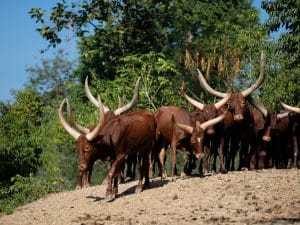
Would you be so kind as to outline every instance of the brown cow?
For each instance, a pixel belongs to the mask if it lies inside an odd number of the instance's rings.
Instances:
[[[71,110],[67,99],[64,99],[60,105],[58,112],[58,115],[60,122],[64,128],[76,141],[76,148],[79,155],[79,163],[85,151],[90,154],[88,163],[83,164],[79,164],[80,179],[77,183],[77,188],[86,187],[90,185],[90,179],[94,162],[98,159],[109,160],[113,157],[109,154],[105,155],[97,151],[97,146],[95,140],[101,128],[101,124],[104,122],[99,121],[95,127],[89,129],[87,128],[76,126],[70,124],[64,119],[63,112],[63,107],[66,102],[67,106],[68,118],[72,118]],[[99,111],[99,115],[101,120],[105,118],[100,114],[104,114],[104,112]],[[110,153],[105,151],[104,151],[104,153]],[[83,131],[79,131],[79,129],[82,130]]]
[[[221,108],[225,107],[225,105],[231,97],[231,93],[228,93],[223,99],[216,103],[212,104],[204,104],[192,98],[186,94],[186,86],[184,82],[182,85],[182,96],[190,103],[198,109],[191,113],[192,124],[195,126],[197,120],[201,123],[212,119],[222,114]],[[222,173],[226,173],[223,154],[218,147],[220,143],[220,131],[223,122],[221,121],[220,123],[212,125],[207,128],[205,133],[204,144],[206,148],[206,152],[205,156],[203,169],[204,174],[208,173],[210,168],[210,160],[211,152],[215,154],[218,150],[220,161],[220,169]],[[215,166],[215,160],[214,162],[214,168]]]
[[[156,131],[157,141],[157,145],[160,150],[165,153],[167,146],[171,145],[172,168],[171,173],[171,177],[175,177],[176,163],[176,149],[184,148],[192,154],[194,152],[197,159],[204,157],[203,150],[203,145],[204,133],[206,129],[210,126],[219,122],[224,119],[225,113],[219,116],[203,123],[196,122],[196,125],[193,125],[190,114],[188,110],[184,108],[176,106],[161,106],[154,114],[155,119],[157,126]],[[164,167],[164,160],[160,157],[160,161],[162,165],[162,176],[166,175],[165,174]],[[163,156],[166,154],[162,154]]]
[[[279,168],[286,168],[292,166],[297,168],[297,161],[299,153],[298,141],[299,137],[300,112],[300,108],[290,106],[282,102],[281,101],[281,106],[287,111],[276,114],[274,112],[271,117],[270,125],[266,128],[263,136],[263,140],[269,145],[273,146],[273,149],[268,152],[267,158],[267,162],[271,156],[273,162],[273,166]],[[293,163],[291,162],[293,158]]]
[[[85,172],[87,171],[96,157],[105,160],[109,160],[111,163],[111,167],[108,173],[108,183],[106,195],[107,202],[114,200],[118,191],[118,186],[117,177],[120,167],[125,161],[126,157],[133,154],[138,154],[140,159],[143,161],[138,184],[136,188],[136,192],[141,192],[143,185],[143,179],[145,176],[145,185],[149,183],[148,171],[149,169],[149,155],[153,147],[155,139],[155,122],[153,114],[145,110],[116,116],[107,121],[105,118],[104,108],[99,97],[99,115],[100,119],[98,125],[91,132],[97,136],[93,137],[90,133],[83,135],[69,125],[63,117],[62,112],[62,108],[66,100],[62,101],[59,111],[59,117],[62,124],[68,133],[72,135],[77,141],[76,147],[80,153],[80,157],[79,167],[81,174],[86,177],[81,180],[87,183],[89,174]]]
[[[265,57],[262,50],[260,61],[260,73],[257,81],[245,90],[238,92],[233,92],[229,101],[229,108],[227,117],[225,117],[224,122],[224,131],[220,132],[224,135],[221,142],[220,148],[224,148],[223,152],[227,152],[227,148],[230,138],[230,145],[231,147],[228,153],[226,161],[226,168],[229,169],[231,164],[232,171],[234,166],[234,161],[235,155],[238,149],[239,143],[241,142],[240,158],[240,162],[239,169],[246,166],[247,162],[248,149],[250,144],[250,141],[246,139],[249,134],[247,134],[249,126],[253,120],[250,115],[251,115],[250,110],[248,104],[252,102],[249,101],[251,98],[250,94],[259,87],[262,83],[264,79]],[[226,95],[226,93],[219,92],[210,87],[202,74],[198,68],[198,77],[201,87],[211,94],[218,97],[224,98]],[[225,145],[224,147],[221,145]]]
[[[79,161],[80,161],[84,152],[91,155],[88,161],[85,166],[79,164],[80,178],[77,184],[77,188],[80,188],[90,186],[90,182],[93,166],[96,160],[100,159],[103,160],[107,160],[111,161],[112,155],[104,155],[96,150],[97,146],[94,139],[97,135],[93,133],[93,138],[86,138],[92,136],[88,134],[93,131],[94,127],[86,128],[79,125],[74,122],[70,107],[67,98],[61,105],[59,109],[59,117],[60,121],[66,130],[70,134],[74,137],[77,142],[76,146],[79,156]],[[107,107],[103,106],[104,110],[105,118],[103,123],[107,123],[111,119],[123,113],[127,112],[137,104],[138,99],[138,95],[140,83],[140,77],[136,83],[134,92],[132,100],[128,104],[113,111],[110,111]],[[99,107],[99,103],[92,95],[88,87],[88,78],[86,78],[85,85],[85,90],[88,97],[97,107]],[[67,104],[67,112],[68,116],[69,124],[64,120],[62,113],[62,108],[65,101]],[[89,149],[89,151],[85,151],[84,149]],[[96,130],[99,131],[99,128]]]
[[[118,115],[120,115],[126,113],[136,106],[138,102],[138,99],[140,84],[141,77],[140,76],[136,82],[133,96],[130,102],[123,106],[122,106],[120,98],[119,97],[119,101],[118,108],[113,111],[108,108],[107,106],[103,105],[105,114],[105,122]],[[122,165],[123,168],[120,175],[121,175],[121,179],[124,181],[135,178],[135,173],[137,161],[137,157],[132,155],[133,156],[128,157],[126,161],[127,170],[125,175],[125,165]],[[88,83],[88,77],[86,77],[85,82],[85,91],[86,95],[92,104],[94,104],[97,108],[99,107],[97,99],[94,97],[90,90]]]

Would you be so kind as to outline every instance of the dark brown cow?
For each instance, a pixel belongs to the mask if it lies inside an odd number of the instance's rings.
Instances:
[[[61,123],[64,128],[76,141],[76,148],[79,155],[79,162],[78,169],[79,167],[80,178],[77,184],[77,188],[86,187],[90,185],[90,179],[94,162],[98,159],[106,160],[110,160],[112,157],[110,154],[106,155],[100,153],[102,152],[98,152],[95,140],[101,128],[101,124],[104,122],[99,121],[95,127],[89,129],[77,126],[71,125],[64,119],[63,112],[63,107],[66,102],[67,106],[68,118],[72,118],[71,110],[67,99],[64,99],[60,105],[58,112],[58,116]],[[83,164],[79,163],[81,162],[85,151],[90,155],[88,163]],[[99,115],[104,114],[104,112],[99,111]],[[102,120],[105,118],[103,116],[99,118]],[[77,129],[73,128],[76,127]],[[107,153],[109,152],[104,152]]]
[[[139,77],[136,83],[133,96],[131,101],[125,105],[123,106],[122,106],[120,98],[119,97],[119,101],[118,108],[113,111],[108,108],[107,106],[103,105],[105,114],[105,123],[112,118],[119,115],[126,113],[136,106],[138,102],[138,99],[140,84],[141,77]],[[122,166],[123,168],[121,172],[121,179],[124,181],[135,178],[135,173],[137,161],[137,157],[133,155],[129,157],[128,157],[126,161],[127,170],[125,175],[125,165]],[[88,77],[86,77],[85,82],[85,91],[86,95],[92,104],[94,104],[98,109],[99,105],[97,99],[94,97],[90,90],[88,83]]]
[[[86,172],[95,160],[95,157],[105,160],[109,160],[111,163],[111,167],[108,173],[108,185],[106,195],[106,199],[110,201],[114,200],[118,191],[118,187],[117,176],[121,165],[129,155],[138,154],[140,159],[143,161],[138,184],[136,188],[136,192],[141,192],[143,185],[143,179],[145,176],[145,184],[149,183],[148,171],[149,169],[149,155],[153,147],[155,139],[155,122],[153,114],[145,110],[116,116],[107,121],[106,122],[104,110],[99,97],[99,115],[100,119],[98,125],[91,131],[95,136],[89,133],[85,135],[83,135],[69,125],[63,117],[62,112],[62,108],[66,101],[65,99],[61,104],[59,111],[59,117],[63,126],[77,141],[76,146],[80,154],[79,167],[80,172],[83,177],[83,182],[88,182],[88,173]]]
[[[155,119],[157,126],[156,137],[157,135],[157,144],[158,148],[162,150],[163,153],[165,152],[168,145],[171,145],[172,167],[171,173],[171,177],[175,177],[176,161],[176,153],[177,149],[184,148],[189,152],[195,154],[196,158],[201,158],[204,156],[202,147],[203,143],[204,133],[206,129],[210,126],[219,122],[224,119],[225,113],[219,116],[203,123],[196,122],[196,125],[193,125],[190,114],[188,110],[184,108],[176,106],[162,106],[154,113]],[[162,176],[166,175],[165,174],[164,167],[164,161],[161,157],[160,161],[162,165]],[[163,156],[166,154],[161,154]]]
[[[225,107],[225,105],[231,97],[231,93],[228,93],[223,99],[216,103],[212,104],[204,104],[192,98],[186,94],[186,86],[184,82],[182,85],[182,96],[190,103],[198,109],[194,111],[191,114],[192,123],[195,127],[197,120],[201,123],[212,119],[222,114],[221,108]],[[222,173],[226,173],[224,161],[223,152],[219,151],[218,145],[220,144],[220,130],[222,126],[223,120],[221,122],[208,127],[205,132],[204,145],[206,149],[203,169],[204,174],[208,173],[210,168],[210,163],[209,165],[211,153],[215,153],[218,151],[220,159],[220,169]]]
[[[153,114],[143,109],[142,111],[134,112],[119,116],[110,120],[110,121],[105,124],[98,135],[100,148],[107,149],[115,154],[115,159],[108,174],[108,183],[106,195],[107,200],[113,200],[117,193],[117,173],[124,162],[127,156],[137,154],[142,161],[142,167],[140,171],[140,178],[136,188],[136,192],[142,191],[143,183],[143,177],[145,177],[145,185],[149,184],[149,156],[153,148],[155,140],[155,122]]]
[[[79,155],[79,161],[83,160],[82,159],[83,155],[90,154],[89,160],[85,165],[79,164],[80,179],[77,184],[77,188],[80,188],[90,186],[90,180],[94,163],[98,159],[111,161],[112,157],[111,155],[106,155],[107,151],[103,156],[103,152],[95,150],[98,148],[94,139],[95,139],[100,128],[95,127],[86,128],[79,125],[74,122],[70,107],[68,102],[66,98],[62,103],[59,109],[59,117],[60,121],[68,133],[75,138],[76,142],[76,148]],[[104,124],[108,122],[111,119],[123,113],[127,112],[137,104],[138,99],[138,95],[140,83],[140,77],[136,83],[134,92],[132,100],[128,104],[113,111],[110,111],[107,107],[103,106],[105,116],[104,120]],[[99,103],[92,95],[88,87],[88,80],[86,77],[85,86],[85,90],[88,97],[97,107],[99,107]],[[68,116],[69,124],[64,120],[62,113],[62,108],[65,101],[67,104],[67,112]],[[93,135],[89,134],[92,133]]]
[[[225,135],[222,139],[220,148],[224,148],[223,152],[227,152],[227,147],[230,139],[230,145],[231,147],[228,153],[226,161],[226,168],[229,169],[231,164],[232,171],[234,166],[234,161],[235,155],[238,149],[239,143],[241,143],[240,158],[240,162],[239,169],[246,167],[247,161],[248,150],[250,142],[247,138],[249,129],[249,125],[253,122],[253,118],[251,118],[251,113],[248,104],[252,102],[249,101],[251,98],[250,94],[258,88],[262,83],[264,79],[265,57],[262,50],[260,61],[260,73],[257,81],[245,90],[238,92],[233,92],[229,101],[229,108],[227,117],[224,120],[224,129],[221,133]],[[227,94],[215,90],[209,86],[207,82],[201,72],[198,70],[198,76],[201,87],[211,94],[218,97],[224,98]],[[225,146],[223,147],[221,145]]]
[[[299,137],[300,112],[300,108],[290,106],[281,102],[282,107],[288,111],[276,114],[274,112],[271,117],[270,125],[266,128],[263,137],[263,139],[268,145],[273,147],[268,153],[266,163],[271,158],[273,162],[271,166],[278,168],[286,168],[292,166],[297,168],[297,161],[299,153],[298,141]]]

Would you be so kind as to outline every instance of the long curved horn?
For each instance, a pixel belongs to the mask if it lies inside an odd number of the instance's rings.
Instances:
[[[82,133],[86,134],[90,132],[90,129],[87,128],[80,125],[75,122],[73,116],[70,105],[69,104],[68,99],[66,99],[67,105],[67,117],[69,122],[71,126],[81,133]]]
[[[204,130],[206,130],[208,127],[218,123],[223,120],[227,112],[226,110],[225,112],[220,115],[217,117],[213,119],[207,121],[201,124],[200,123],[200,127]]]
[[[85,80],[85,91],[86,95],[92,104],[94,104],[98,109],[99,107],[97,99],[92,95],[92,94],[89,88],[88,83],[88,75]],[[109,111],[110,111],[110,109],[104,105],[103,104],[104,110],[105,113]]]
[[[67,99],[65,98],[60,105],[58,112],[58,115],[60,122],[64,128],[71,136],[75,138],[75,140],[77,140],[81,134],[76,130],[71,127],[67,122],[64,117],[63,114],[62,110],[63,106],[65,104],[66,100],[68,105],[68,103]]]
[[[300,108],[288,105],[280,101],[281,106],[285,109],[291,111],[298,113],[300,113]]]
[[[288,116],[290,112],[284,112],[282,113],[276,115],[276,116],[278,120],[280,120],[284,118],[288,117]]]
[[[262,113],[265,118],[267,117],[268,113],[268,111],[261,102],[254,101],[256,100],[254,99],[253,99],[250,95],[247,99],[251,105],[252,105]]]
[[[191,126],[184,124],[176,122],[173,113],[172,116],[172,122],[176,124],[179,128],[190,134],[192,134],[194,128]]]
[[[256,82],[247,89],[243,91],[241,91],[241,94],[245,97],[247,97],[249,95],[261,85],[264,79],[264,75],[265,65],[266,64],[265,60],[265,56],[264,51],[261,51],[260,64],[260,73],[258,78]]]
[[[216,109],[220,109],[221,107],[227,103],[230,98],[232,94],[231,92],[227,94],[226,95],[226,96],[218,102],[214,104]]]
[[[90,141],[91,141],[97,136],[104,124],[104,107],[101,101],[100,95],[98,95],[99,114],[99,121],[97,125],[92,131],[87,134],[86,133],[86,138]]]
[[[139,77],[135,85],[134,94],[132,99],[129,103],[124,106],[122,106],[122,107],[115,110],[114,111],[115,115],[119,115],[128,111],[132,108],[136,106],[138,102],[138,97],[139,93],[140,83],[141,77]]]
[[[204,89],[209,93],[213,95],[221,98],[225,98],[226,97],[226,93],[223,93],[215,90],[209,86],[206,80],[203,75],[200,71],[201,70],[197,69],[199,82],[200,82],[200,86]]]
[[[181,90],[182,88],[182,95],[186,100],[187,101],[191,104],[197,108],[202,111],[203,110],[205,105],[200,102],[197,101],[190,97],[186,94],[186,85],[184,81],[182,84]]]

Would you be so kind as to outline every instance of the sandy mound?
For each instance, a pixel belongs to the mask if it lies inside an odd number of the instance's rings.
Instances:
[[[178,178],[176,181],[153,179],[150,188],[138,194],[134,194],[135,181],[119,185],[119,197],[113,202],[105,202],[104,198],[106,186],[101,185],[83,189],[53,194],[32,203],[19,208],[12,215],[4,215],[0,217],[0,224],[6,225],[23,224],[105,224],[202,224],[300,224],[300,170],[293,169],[289,170],[270,170],[235,172],[214,175],[203,178],[197,177],[192,177],[184,179]]]

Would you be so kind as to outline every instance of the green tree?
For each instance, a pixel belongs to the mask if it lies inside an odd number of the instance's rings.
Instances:
[[[48,59],[41,59],[40,65],[37,65],[26,68],[26,72],[29,72],[29,77],[25,87],[32,88],[39,92],[47,103],[49,103],[54,100],[58,100],[67,95],[69,87],[78,83],[75,76],[74,77],[73,71],[74,63],[70,62],[67,58],[68,55],[60,49],[54,56],[54,58]]]
[[[284,28],[284,30],[281,34],[278,40],[278,51],[284,54],[288,59],[286,63],[289,68],[298,67],[300,62],[300,24],[299,20],[300,8],[300,2],[296,0],[279,0],[271,1],[264,0],[262,3],[262,8],[266,10],[269,15],[266,25],[270,32],[277,32],[280,28]]]
[[[270,57],[268,72],[270,76],[265,83],[264,88],[264,101],[270,106],[276,109],[281,109],[278,105],[278,101],[280,100],[292,105],[297,105],[300,100],[300,81],[299,77],[300,71],[300,29],[299,18],[300,6],[299,1],[293,0],[284,0],[266,1],[262,1],[262,8],[264,8],[269,15],[269,17],[265,25],[268,29],[269,32],[274,32],[279,31],[280,28],[283,28],[283,32],[280,34],[279,38],[269,45]]]
[[[183,1],[179,0],[167,1],[111,1],[88,0],[77,3],[69,3],[61,0],[52,10],[48,19],[45,11],[39,8],[30,9],[31,17],[43,26],[37,29],[43,37],[48,40],[50,46],[55,46],[62,41],[62,30],[69,29],[74,31],[76,36],[82,37],[79,45],[80,53],[79,68],[75,71],[82,82],[88,76],[104,79],[114,79],[117,71],[122,65],[121,58],[134,54],[145,54],[151,51],[164,54],[179,65],[183,66],[185,58],[185,50],[188,44],[188,39],[191,34],[193,49],[197,48],[211,56],[216,52],[220,53],[225,39],[231,46],[238,41],[237,31],[244,30],[251,30],[258,22],[258,14],[249,1],[195,1]],[[241,55],[246,54],[240,50]]]
[[[1,181],[9,181],[10,178],[18,174],[25,176],[27,176],[31,173],[35,173],[40,164],[39,157],[41,153],[43,145],[43,142],[40,136],[38,135],[40,130],[43,104],[38,93],[31,89],[26,89],[16,94],[16,102],[12,105],[7,105],[3,104],[1,110],[0,127],[1,137],[0,154],[1,158],[0,169]]]

